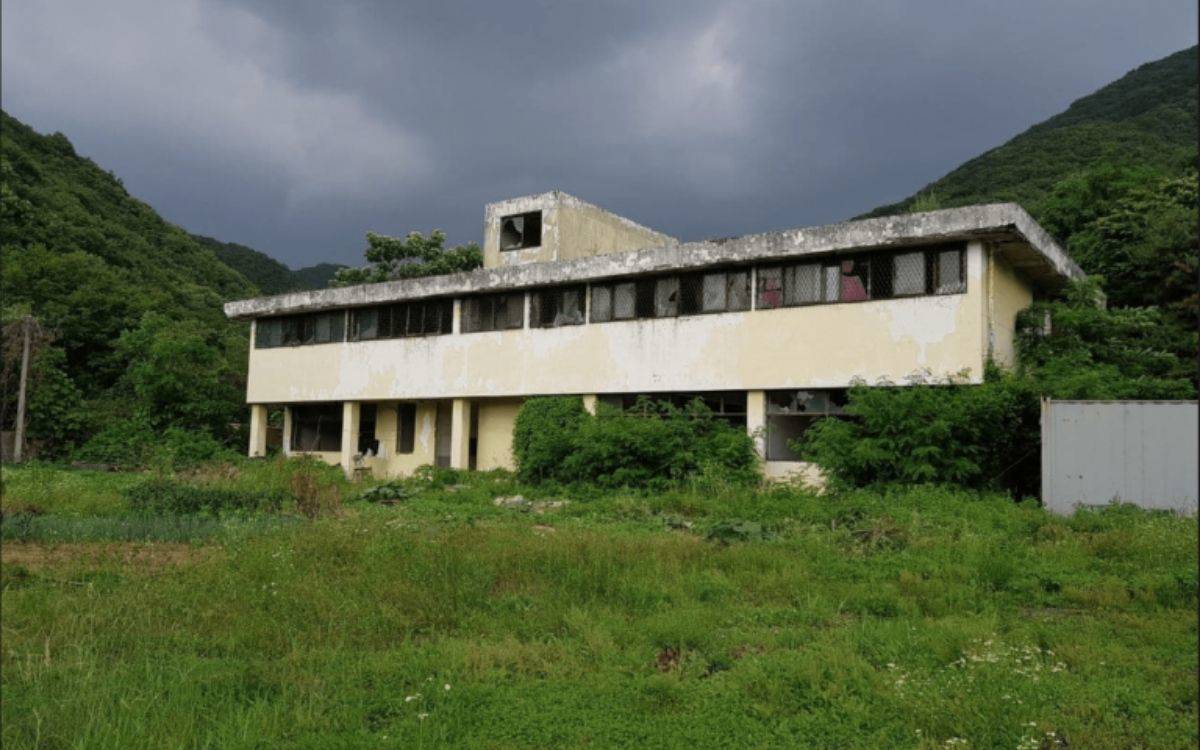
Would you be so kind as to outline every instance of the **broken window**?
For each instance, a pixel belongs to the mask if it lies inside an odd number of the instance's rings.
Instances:
[[[678,315],[679,289],[679,276],[668,276],[657,279],[654,283],[653,317],[659,318],[674,317]]]
[[[783,280],[784,268],[776,266],[777,267],[762,267],[758,269],[756,274],[757,296],[757,302],[756,307],[760,309],[774,309],[782,306],[784,301],[783,294]]]
[[[396,303],[390,305],[359,308],[352,311],[351,320],[351,340],[367,340],[447,334],[452,332],[453,300],[445,298]]]
[[[256,323],[255,348],[268,348],[337,342],[344,340],[344,311],[343,310],[259,319]]]
[[[584,310],[585,302],[583,286],[570,286],[536,291],[531,293],[530,306],[530,327],[554,327],[584,324]]]
[[[414,453],[416,425],[416,404],[410,403],[400,403],[397,408],[397,441],[396,450],[397,454],[410,454]]]
[[[465,333],[513,329],[521,329],[524,325],[524,292],[494,294],[463,298],[461,331]]]
[[[618,409],[648,416],[656,416],[662,413],[657,405],[668,404],[682,410],[698,400],[718,419],[726,422],[732,426],[745,429],[747,412],[746,391],[719,391],[717,392],[684,392],[607,394],[599,397],[600,401]]]
[[[299,405],[292,407],[292,426],[291,445],[293,450],[303,452],[337,452],[341,450],[343,408],[341,404]]]
[[[870,299],[869,285],[870,281],[870,262],[866,259],[847,259],[840,262],[841,273],[839,281],[839,301],[861,301]]]
[[[510,251],[541,246],[542,216],[541,210],[521,214],[506,216],[501,219],[500,240],[500,251]]]
[[[844,414],[845,390],[808,390],[767,391],[766,411],[766,459],[770,461],[801,461],[800,455],[792,449],[791,443],[800,439],[811,426],[821,419]]]

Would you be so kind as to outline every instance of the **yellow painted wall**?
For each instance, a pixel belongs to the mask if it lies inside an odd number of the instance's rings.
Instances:
[[[480,470],[489,470],[499,468],[511,470],[515,469],[512,451],[512,438],[515,419],[522,403],[521,399],[504,399],[478,401],[478,423],[476,468]]]
[[[574,198],[549,193],[510,201],[489,208],[485,221],[483,249],[484,267],[490,268],[504,265],[567,260],[605,253],[628,251],[674,244],[674,239]],[[542,211],[542,243],[535,247],[501,252],[499,248],[500,221],[504,216],[536,210]]]
[[[1033,302],[1032,288],[1027,281],[1020,278],[1015,270],[994,255],[989,255],[988,276],[989,346],[993,360],[998,364],[1008,367],[1016,365],[1015,338],[1016,316]]]
[[[814,387],[845,387],[855,379],[903,381],[916,371],[927,370],[937,376],[968,370],[972,381],[981,380],[986,353],[982,247],[973,242],[968,252],[968,292],[961,294],[647,320],[600,323],[549,329],[529,329],[271,349],[251,349],[247,399],[251,403],[287,403],[321,401],[509,397],[563,393],[593,394],[685,390],[745,390]]]
[[[388,402],[376,404],[376,423],[375,436],[380,444],[380,455],[365,461],[376,476],[404,476],[410,474],[422,465],[435,464],[435,452],[436,402],[417,402],[413,452],[406,454],[397,453],[397,402]]]

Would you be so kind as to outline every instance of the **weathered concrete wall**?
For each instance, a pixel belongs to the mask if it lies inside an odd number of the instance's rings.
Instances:
[[[478,401],[478,419],[476,468],[483,471],[499,468],[511,470],[515,469],[512,448],[513,429],[516,417],[522,403],[521,399],[501,399]]]
[[[1190,515],[1196,515],[1198,480],[1198,410],[1196,402],[1130,401],[1044,401],[1042,413],[1042,497],[1045,507],[1053,512],[1070,514],[1079,506],[1097,506],[1119,501],[1155,509],[1169,509]]]
[[[1068,279],[1084,277],[1083,272],[1017,204],[991,204],[752,235],[721,241],[692,242],[553,262],[527,263],[486,268],[466,273],[301,292],[229,302],[224,307],[227,317],[243,318],[417,299],[606,279],[621,276],[794,258],[856,249],[893,247],[929,242],[976,239],[995,241],[1006,262],[1020,265],[1023,274],[1040,285],[1058,286]]]
[[[856,379],[902,381],[922,368],[938,376],[967,370],[976,383],[981,377],[985,358],[983,256],[981,244],[971,243],[967,252],[968,292],[961,294],[584,325],[549,329],[532,329],[251,350],[247,399],[251,404],[320,401],[503,397],[539,395],[825,387],[845,387]]]
[[[555,191],[488,204],[485,210],[483,251],[485,268],[540,262],[570,260],[602,254],[678,244],[676,239],[563,193]],[[539,246],[516,250],[500,251],[501,218],[532,211],[542,211],[542,238]]]
[[[376,476],[399,476],[411,474],[417,467],[435,463],[435,448],[436,402],[418,402],[416,410],[414,444],[414,451],[409,454],[397,454],[397,404],[393,402],[376,404],[376,418],[375,437],[380,443],[380,455],[366,460],[363,465],[369,466]]]
[[[1028,307],[1033,301],[1033,288],[1029,282],[1019,277],[1017,272],[993,252],[989,252],[987,269],[988,335],[987,347],[994,362],[1005,367],[1013,367],[1016,363],[1015,335],[1017,314]]]

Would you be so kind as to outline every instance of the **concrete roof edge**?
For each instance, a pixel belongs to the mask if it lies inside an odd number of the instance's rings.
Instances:
[[[570,260],[490,268],[450,275],[396,280],[373,284],[283,294],[228,302],[224,307],[225,315],[236,319],[445,296],[518,289],[673,270],[684,270],[844,251],[1007,234],[1017,235],[1062,279],[1083,278],[1083,272],[1025,210],[1015,203],[995,203],[889,216],[749,235],[731,239],[680,243]]]

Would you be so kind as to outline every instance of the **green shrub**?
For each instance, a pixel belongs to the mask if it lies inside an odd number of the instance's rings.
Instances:
[[[576,442],[574,438],[581,426],[589,417],[578,397],[543,397],[529,399],[521,406],[514,424],[513,439],[513,452],[521,478],[531,481],[539,481],[553,478],[559,475],[563,463],[573,450]]]
[[[737,484],[756,480],[757,460],[752,441],[744,430],[735,429],[716,417],[698,401],[683,409],[642,399],[632,412],[625,412],[600,404],[595,417],[584,411],[578,398],[553,398],[527,400],[518,416],[514,432],[514,450],[520,478],[529,481],[553,481],[565,484],[588,483],[603,487],[639,487],[662,488],[703,473],[721,473]]]
[[[280,491],[260,491],[190,484],[164,477],[155,477],[132,486],[125,491],[124,495],[132,510],[147,515],[160,515],[219,514],[232,511],[278,511],[288,495]]]
[[[145,420],[135,419],[116,420],[96,434],[74,453],[74,458],[81,461],[108,464],[125,468],[140,468],[155,464],[173,468],[183,468],[214,460],[236,460],[239,456],[208,433],[173,427],[160,431],[153,428]]]
[[[879,483],[954,483],[974,488],[1005,488],[1022,495],[1036,491],[1039,475],[1039,400],[1033,382],[992,368],[981,386],[950,383],[920,384],[905,387],[855,386],[848,391],[847,419],[825,419],[814,425],[796,445],[806,459],[817,462],[833,480],[856,487]]]

